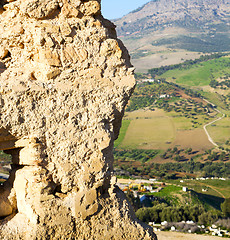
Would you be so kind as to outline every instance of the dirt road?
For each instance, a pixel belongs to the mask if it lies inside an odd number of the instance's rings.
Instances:
[[[213,140],[207,130],[207,126],[208,126],[218,121],[223,119],[225,116],[225,114],[224,114],[217,109],[215,109],[215,111],[221,114],[223,114],[222,116],[217,119],[216,119],[209,123],[203,126],[203,128],[208,138],[208,139],[214,146],[219,147]],[[214,104],[205,99],[203,100],[210,104],[214,106],[215,106]]]
[[[217,240],[224,239],[226,238],[211,236],[207,236],[195,234],[189,234],[173,232],[155,232],[158,238],[158,240]]]

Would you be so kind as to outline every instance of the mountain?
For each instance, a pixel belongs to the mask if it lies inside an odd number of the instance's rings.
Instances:
[[[134,65],[138,68],[142,70],[153,65],[153,67],[175,63],[188,59],[197,57],[202,53],[230,51],[230,0],[153,0],[123,17],[113,21],[117,26],[118,35],[125,43],[132,56]]]

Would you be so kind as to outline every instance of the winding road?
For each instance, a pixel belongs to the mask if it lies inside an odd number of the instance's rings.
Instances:
[[[225,116],[226,115],[217,109],[215,109],[215,111],[221,114],[223,114],[222,116],[217,119],[216,119],[209,123],[204,125],[203,128],[208,138],[208,139],[214,146],[219,147],[213,140],[207,130],[207,126],[208,126],[218,121],[222,120]],[[203,100],[210,104],[214,106],[215,106],[214,104],[205,99]]]

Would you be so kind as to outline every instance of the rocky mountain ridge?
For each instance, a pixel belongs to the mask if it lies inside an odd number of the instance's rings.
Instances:
[[[230,0],[193,0],[189,1],[185,0],[153,0],[123,17],[114,21],[117,27],[118,35],[125,43],[132,56],[134,65],[138,68],[141,65],[151,67],[151,63],[155,63],[154,67],[171,64],[179,63],[181,58],[185,59],[189,59],[194,57],[198,57],[198,53],[223,52],[230,50]],[[171,61],[162,61],[159,56],[153,62],[153,57],[149,56],[161,52],[168,52],[172,50],[178,52],[178,50],[186,51],[186,53],[180,53],[176,60],[174,53],[174,57]],[[193,56],[186,56],[187,52],[192,52],[197,54]],[[168,58],[168,53],[161,58]],[[160,62],[159,66],[156,62]]]
[[[193,0],[189,1],[181,0],[153,0],[134,11],[130,13],[122,18],[115,21],[118,26],[117,30],[119,35],[123,35],[132,34],[138,31],[149,30],[147,29],[155,28],[169,24],[173,25],[177,25],[186,27],[190,25],[192,27],[200,29],[201,28],[205,28],[206,25],[210,23],[214,23],[218,24],[223,23],[229,25],[230,9],[230,1],[226,0]]]

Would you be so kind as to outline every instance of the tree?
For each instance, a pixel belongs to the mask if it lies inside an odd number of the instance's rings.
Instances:
[[[174,147],[172,151],[174,153],[178,153],[178,148],[176,147]]]
[[[192,147],[188,148],[185,152],[189,154],[189,156],[192,152],[192,148],[190,148]]]
[[[224,161],[226,157],[226,153],[224,152],[222,152],[219,157],[219,160]]]
[[[221,205],[221,209],[225,217],[230,217],[230,198],[229,198],[225,199],[225,200]]]
[[[217,221],[218,219],[218,218],[217,214],[215,214],[209,211],[210,212],[205,212],[198,216],[198,221],[200,224],[204,224],[206,226],[210,225]]]
[[[133,191],[128,190],[126,194],[126,196],[129,202],[130,202],[136,212],[140,207],[141,207],[141,205],[139,197],[134,197],[133,193],[131,192]]]
[[[151,221],[150,211],[148,210],[151,208],[141,208],[137,210],[136,215],[139,220],[143,222],[147,223]]]

